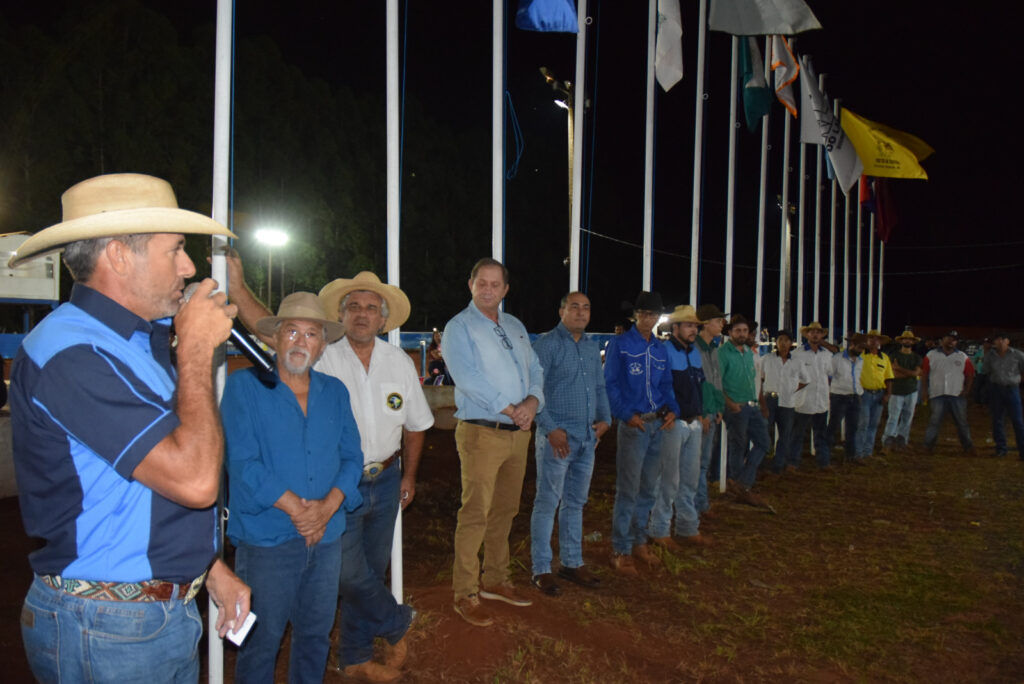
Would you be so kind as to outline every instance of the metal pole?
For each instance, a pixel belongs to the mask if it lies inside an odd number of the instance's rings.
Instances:
[[[649,0],[646,108],[645,135],[645,147],[643,241],[643,290],[652,290],[653,219],[653,162],[654,112],[655,58],[657,13],[657,0]]]
[[[863,176],[858,180],[856,205],[855,262],[856,266],[855,275],[855,313],[854,318],[856,331],[862,331],[861,324],[861,304],[862,282],[861,272],[862,270],[862,205],[860,201],[860,195],[863,184]]]
[[[824,145],[815,145],[816,151],[815,213],[815,240],[814,283],[813,320],[820,321],[819,312],[821,292],[820,288],[821,272],[821,215],[822,193],[822,174]],[[823,92],[825,76],[823,73],[819,78],[819,92]],[[835,323],[830,319],[828,323],[831,327]],[[800,320],[800,325],[804,324]]]
[[[698,56],[696,94],[695,98],[694,155],[691,230],[689,302],[698,305],[699,277],[701,190],[703,139],[704,91],[707,21],[706,17],[707,7],[707,0],[699,0]]]
[[[729,127],[729,149],[726,216],[725,286],[724,308],[727,313],[731,312],[732,304],[733,259],[735,210],[734,209],[735,187],[735,158],[737,121],[738,77],[738,37],[733,36],[731,54],[730,110]],[[719,490],[724,493],[726,489],[727,475],[727,430],[724,421],[721,425],[721,439],[719,481]]]
[[[504,140],[503,115],[504,75],[503,71],[504,41],[503,31],[504,27],[504,0],[493,0],[492,5],[492,181],[492,258],[503,262],[504,194]]]
[[[875,214],[870,212],[869,221],[868,241],[869,245],[868,269],[866,281],[867,281],[867,310],[866,319],[870,328],[870,322],[872,318],[874,285],[873,281],[875,242]],[[881,330],[880,326],[875,329]]]
[[[578,31],[577,35],[575,84],[573,92],[575,100],[570,111],[570,133],[571,179],[570,218],[571,225],[569,258],[570,262],[569,291],[578,291],[580,286],[580,239],[582,208],[582,169],[583,145],[575,145],[576,140],[583,141],[585,112],[585,92],[586,35],[587,19],[587,0],[578,0]]]
[[[884,261],[885,243],[880,241],[879,248],[879,273],[878,296],[877,319],[877,327],[880,331],[882,328],[883,296],[884,273]]]
[[[760,166],[760,188],[759,195],[755,295],[754,318],[763,325],[764,321],[762,307],[763,294],[765,225],[768,144],[769,124],[769,114],[765,114],[762,119],[761,155]],[[766,83],[770,77],[771,36],[765,36],[764,71]]]
[[[804,267],[805,263],[805,227],[806,195],[806,145],[802,143],[799,146],[800,155],[799,168],[800,185],[798,199],[799,206],[798,215],[798,248],[797,281],[797,293],[796,312],[793,327],[793,335],[799,335],[798,330],[803,323],[804,317],[805,283]]]
[[[267,307],[272,313],[274,310],[272,304],[272,295],[273,291],[272,282],[272,248],[269,243],[267,246],[268,265],[267,274]]]
[[[788,257],[790,250],[789,193],[789,174],[791,131],[791,117],[788,112],[783,114],[784,124],[782,198],[782,213],[780,235],[780,259],[778,315],[778,330],[785,329],[787,302],[789,294],[790,276],[789,271],[790,261]]]

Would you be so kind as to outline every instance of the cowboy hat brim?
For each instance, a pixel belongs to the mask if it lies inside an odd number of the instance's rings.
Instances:
[[[17,267],[31,259],[64,249],[68,244],[82,240],[138,234],[148,234],[159,233],[220,235],[233,238],[238,237],[225,227],[211,218],[188,210],[165,207],[146,207],[105,212],[84,216],[59,223],[39,231],[22,243],[7,264],[11,268]]]
[[[358,277],[351,279],[339,278],[329,283],[322,288],[318,296],[324,309],[326,315],[334,320],[338,320],[338,310],[340,303],[346,295],[354,291],[367,291],[374,292],[387,302],[389,313],[381,332],[388,332],[403,325],[410,315],[411,307],[409,300],[405,293],[397,287],[376,280],[362,279]]]

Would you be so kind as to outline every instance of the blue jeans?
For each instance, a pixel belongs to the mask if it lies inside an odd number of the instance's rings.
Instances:
[[[865,390],[860,399],[860,410],[857,429],[856,457],[861,458],[869,457],[873,451],[875,439],[882,412],[885,389],[880,390]]]
[[[929,398],[931,412],[924,439],[926,448],[933,449],[936,443],[941,422],[946,412],[950,413],[955,424],[960,442],[964,449],[971,449],[973,446],[967,421],[966,406],[966,398],[959,396],[942,395]]]
[[[1024,453],[1024,416],[1022,416],[1022,405],[1020,391],[1018,386],[1004,385],[990,383],[987,390],[992,417],[992,432],[997,452],[1006,452],[1008,448],[1004,425],[1004,418],[1008,416],[1013,427],[1018,453]]]
[[[715,447],[719,442],[721,428],[715,419],[715,414],[705,416],[710,422],[710,429],[701,436],[700,469],[697,491],[695,498],[695,506],[698,513],[703,513],[710,509],[708,490],[708,473],[712,458],[712,454]]]
[[[798,468],[802,460],[803,446],[808,427],[812,429],[814,449],[817,465],[821,467],[829,464],[830,458],[830,444],[827,432],[827,426],[828,412],[823,412],[811,414],[795,412],[791,446],[787,460],[787,464]]]
[[[616,465],[616,491],[613,508],[612,527],[612,547],[614,552],[620,554],[630,554],[633,546],[646,544],[648,518],[654,504],[659,476],[661,471],[660,448],[665,431],[659,430],[663,423],[659,420],[645,422],[643,431],[629,426],[623,421],[618,422]]]
[[[346,513],[346,527],[341,539],[341,571],[339,589],[341,604],[341,623],[339,645],[339,661],[343,667],[368,661],[372,658],[374,638],[381,636],[393,645],[404,636],[412,620],[412,607],[396,602],[386,582],[386,572],[390,562],[394,529],[398,511],[402,472],[396,463],[373,478],[363,477],[358,485],[363,502],[356,510]]]
[[[748,488],[754,485],[758,468],[770,446],[767,427],[759,407],[742,403],[740,412],[736,413],[726,410],[724,415],[728,432],[727,470],[729,478]]]
[[[675,532],[676,536],[689,537],[698,534],[699,516],[695,502],[700,474],[701,451],[703,427],[699,418],[687,424],[677,419],[671,431],[667,431],[662,442],[662,466],[657,497],[650,519],[649,532],[651,537],[660,538],[669,536],[674,506],[675,510]]]
[[[783,471],[789,463],[792,449],[792,436],[795,419],[795,408],[778,406],[778,396],[766,396],[765,399],[769,414],[765,422],[769,433],[769,442],[773,441],[773,433],[776,427],[778,428],[778,440],[775,447],[775,452],[771,467],[772,472],[778,473]]]
[[[828,441],[830,445],[835,444],[839,433],[839,424],[845,420],[845,432],[846,436],[844,458],[849,459],[856,458],[856,440],[860,409],[860,398],[855,394],[846,395],[842,394],[830,394],[830,415],[828,425]],[[823,461],[819,456],[818,465],[824,467],[830,465],[830,459]]]
[[[301,682],[321,682],[324,678],[329,646],[329,635],[334,622],[341,561],[341,539],[308,547],[302,537],[270,548],[238,543],[234,571],[252,589],[252,608],[259,618],[240,649],[236,661],[235,682],[273,684],[277,656],[285,630],[289,622],[292,626],[288,681],[293,684]]]
[[[111,682],[130,684],[195,683],[199,675],[198,645],[203,627],[195,600],[186,604],[179,600],[144,602],[124,602],[81,598],[54,589],[35,577],[24,601],[21,628],[27,658],[34,677],[40,682],[106,683]]]
[[[583,566],[582,541],[583,508],[587,501],[595,457],[594,452],[596,444],[590,429],[587,441],[582,442],[572,435],[568,437],[569,453],[564,459],[556,456],[548,440],[548,434],[538,427],[536,434],[536,492],[531,519],[531,547],[532,571],[534,575],[550,573],[553,555],[551,545],[555,514],[558,509],[559,551],[561,565],[570,569]]]
[[[888,406],[889,416],[883,434],[884,438],[902,437],[905,442],[909,442],[909,434],[917,402],[918,391],[914,391],[910,394],[904,395],[897,395],[893,394],[890,398]]]

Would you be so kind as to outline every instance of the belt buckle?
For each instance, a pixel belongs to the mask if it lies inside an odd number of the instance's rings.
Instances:
[[[385,468],[383,463],[379,462],[375,462],[363,468],[363,476],[374,480]]]
[[[203,585],[207,576],[208,571],[204,571],[202,574],[192,581],[184,597],[183,602],[187,604],[194,599],[199,592]]]

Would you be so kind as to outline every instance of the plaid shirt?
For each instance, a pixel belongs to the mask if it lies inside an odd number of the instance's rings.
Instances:
[[[600,421],[610,423],[611,419],[598,343],[585,335],[577,342],[563,324],[559,323],[556,327],[536,340],[533,346],[544,372],[545,409],[536,416],[538,427],[545,432],[550,432],[561,427],[570,435],[584,441],[590,434],[592,423]]]

